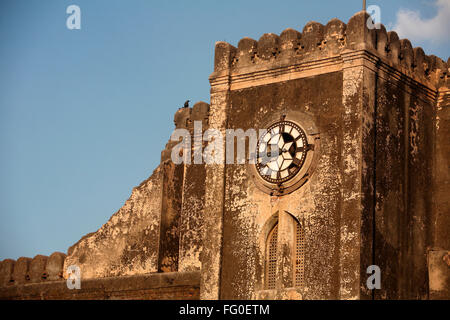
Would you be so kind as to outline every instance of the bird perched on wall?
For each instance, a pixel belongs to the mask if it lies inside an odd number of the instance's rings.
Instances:
[[[187,100],[184,104],[184,108],[188,108],[189,106],[189,104],[190,100]]]

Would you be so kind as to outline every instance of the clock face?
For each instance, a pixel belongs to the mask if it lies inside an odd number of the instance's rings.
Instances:
[[[262,135],[257,144],[257,160],[256,167],[259,174],[262,178],[268,182],[276,184],[280,184],[293,178],[300,170],[304,164],[309,145],[305,133],[299,126],[292,122],[283,120],[273,124],[268,128],[264,135]]]

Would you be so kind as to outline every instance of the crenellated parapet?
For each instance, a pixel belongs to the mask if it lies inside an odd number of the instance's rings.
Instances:
[[[56,252],[49,256],[37,255],[33,258],[21,257],[16,261],[11,259],[7,259],[0,262],[0,287],[5,287],[17,285],[22,285],[32,283],[40,283],[52,281],[64,280],[63,275],[63,267],[66,256],[64,253]]]
[[[14,281],[12,275],[14,271],[14,268],[16,261],[11,259],[7,259],[0,262],[0,287],[6,287],[6,286],[14,284]]]
[[[175,129],[185,129],[189,130],[190,134],[194,134],[194,121],[201,121],[203,131],[208,128],[209,122],[209,116],[210,106],[208,103],[200,101],[200,102],[195,103],[193,107],[181,108],[176,111],[174,115],[174,121]],[[180,142],[177,141],[169,141],[166,145],[164,150],[161,153],[161,163],[162,163],[170,159],[171,155],[172,148]]]
[[[214,85],[220,85],[224,76],[233,77],[245,74],[249,75],[266,70],[287,68],[291,69],[312,62],[325,61],[335,58],[352,51],[364,51],[376,58],[386,65],[432,89],[448,86],[448,63],[433,55],[426,55],[421,47],[414,48],[408,39],[400,39],[395,31],[387,32],[385,26],[381,24],[378,29],[371,29],[367,28],[367,22],[370,17],[367,13],[361,11],[353,16],[347,24],[337,19],[332,19],[325,25],[315,22],[308,22],[301,32],[289,28],[283,31],[279,36],[272,33],[265,34],[257,41],[247,37],[239,40],[237,48],[226,42],[216,42],[214,72],[210,77]]]
[[[209,117],[209,104],[205,102],[200,101],[195,104],[192,108],[188,107],[189,108],[181,108],[176,111],[174,116],[174,120],[175,128],[178,129],[184,128],[185,129],[189,129],[193,128],[194,121],[202,121],[202,125],[207,125]]]

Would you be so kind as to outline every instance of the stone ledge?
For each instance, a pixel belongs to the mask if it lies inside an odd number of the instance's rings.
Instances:
[[[140,275],[81,280],[81,289],[71,290],[67,288],[66,281],[52,281],[41,283],[37,283],[20,285],[16,285],[0,288],[0,299],[5,300],[37,300],[76,299],[169,299],[199,299],[200,276],[199,272],[175,272],[171,273],[157,273]]]
[[[257,70],[247,68],[242,69],[240,73],[229,73],[225,76],[214,77],[214,73],[210,78],[212,92],[224,90],[239,90],[247,88],[314,76],[334,72],[339,72],[350,67],[363,66],[372,71],[379,74],[380,77],[391,82],[401,82],[407,85],[405,89],[409,93],[414,95],[429,103],[433,103],[437,96],[438,90],[443,91],[448,89],[446,87],[436,88],[432,82],[421,79],[412,75],[406,75],[388,60],[386,58],[378,56],[376,51],[363,49],[361,50],[346,50],[337,55],[309,61],[304,61],[297,63],[271,65],[267,68],[261,68]],[[228,85],[224,87],[224,82]],[[409,90],[413,88],[416,90]]]

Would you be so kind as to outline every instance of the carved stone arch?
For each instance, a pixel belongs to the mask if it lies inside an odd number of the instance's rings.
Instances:
[[[301,225],[303,225],[303,223],[304,222],[300,221],[300,218],[294,214],[286,210],[283,211],[286,213],[293,219],[298,223]]]
[[[291,255],[292,267],[292,287],[304,287],[305,258],[306,243],[305,242],[305,227],[304,221],[300,221],[298,217],[291,213],[287,211],[285,211],[290,219],[291,220],[289,224],[291,235],[292,233],[290,246],[292,251]]]
[[[271,230],[268,235],[265,246],[265,270],[264,283],[265,289],[271,290],[276,289],[277,285],[277,265],[279,260],[278,255],[279,257],[278,242],[278,223],[276,223]]]
[[[257,286],[260,291],[266,289],[266,275],[267,267],[266,263],[267,259],[267,245],[268,239],[272,232],[274,228],[278,225],[279,217],[279,212],[277,211],[271,215],[266,221],[261,229],[258,244],[259,242],[260,260],[260,264],[259,262],[261,272],[258,278],[259,280]]]

